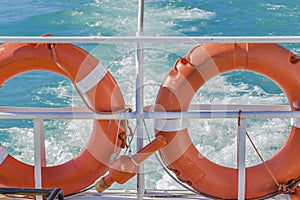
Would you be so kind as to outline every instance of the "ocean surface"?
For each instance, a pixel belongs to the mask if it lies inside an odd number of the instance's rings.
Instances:
[[[286,36],[300,35],[300,0],[286,1],[267,0],[263,1],[256,0],[250,1],[194,0],[185,1],[163,0],[150,0],[145,2],[144,34],[153,36]],[[137,30],[138,0],[111,1],[107,0],[64,1],[56,0],[18,0],[14,1],[2,0],[0,16],[0,36],[38,36],[46,33],[50,33],[56,36],[122,36],[135,35]],[[70,81],[63,77],[49,72],[35,71],[16,76],[3,85],[0,91],[0,106],[43,107],[71,107],[84,106]],[[193,103],[232,104],[248,104],[289,105],[286,96],[278,86],[266,77],[245,71],[235,71],[220,75],[208,81],[197,93],[193,99]],[[210,119],[202,120],[191,120],[189,130],[194,143],[201,153],[213,161],[225,166],[236,167],[236,140],[237,124],[236,119]],[[92,120],[45,120],[45,140],[47,164],[52,165],[63,163],[77,155],[84,146],[88,139],[92,124]],[[121,88],[127,105],[135,106],[135,44],[77,44],[98,58],[111,72]],[[145,44],[145,105],[154,104],[159,87],[165,75],[177,59],[185,55],[196,44]],[[33,164],[33,120],[1,120],[0,127],[0,144],[6,148],[11,155],[27,163]],[[265,160],[268,159],[278,151],[284,142],[288,134],[290,125],[290,119],[273,119],[248,120],[247,129]],[[164,172],[153,156],[145,163],[146,188],[163,189],[181,188]],[[247,166],[252,166],[261,162],[251,146],[247,141]],[[299,56],[300,52],[300,44],[281,44]],[[135,178],[124,185],[114,184],[113,188],[135,188]],[[145,130],[153,139],[153,120],[146,120],[147,129]],[[135,120],[130,120],[131,129],[136,130]],[[145,135],[145,143],[149,141]]]

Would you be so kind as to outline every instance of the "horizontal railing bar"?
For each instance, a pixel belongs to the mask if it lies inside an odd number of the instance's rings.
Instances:
[[[123,112],[111,114],[97,114],[90,111],[86,107],[62,108],[40,108],[32,107],[34,108],[26,107],[0,107],[0,119],[73,119],[134,119],[138,117],[146,119],[156,119],[179,118],[237,118],[239,115],[239,110],[242,110],[241,115],[246,118],[283,118],[296,117],[300,116],[300,112],[294,111],[290,111],[290,107],[287,105],[244,105],[200,104],[192,104],[189,112],[156,112],[148,110],[149,106],[146,106],[144,111],[141,116],[134,112]]]
[[[58,112],[52,111],[50,112],[0,112],[0,119],[100,119],[132,119],[136,118],[136,113],[134,112],[126,112],[110,114],[98,114],[91,112]]]
[[[0,119],[62,119],[116,119],[134,119],[139,117],[146,119],[158,119],[193,118],[200,118],[204,119],[215,118],[236,118],[240,117],[245,118],[300,118],[300,111],[240,111],[201,111],[197,112],[145,112],[140,115],[135,112],[127,112],[111,114],[106,115],[102,114],[97,114],[89,112],[0,112]]]
[[[290,106],[288,105],[265,105],[261,104],[257,105],[253,105],[235,104],[191,104],[189,108],[189,110],[231,110],[243,110],[270,111],[288,111],[290,110]]]
[[[237,104],[191,104],[189,108],[189,110],[228,110],[248,110],[269,111],[289,111],[291,106],[287,105],[269,105],[257,104],[253,105]],[[83,107],[70,107],[54,108],[46,107],[48,108],[40,107],[20,107],[4,106],[0,106],[0,112],[93,112],[88,109],[89,108]],[[153,111],[154,107],[154,105],[148,105],[144,107],[145,112],[150,110]],[[132,108],[134,106],[130,105],[125,106],[128,108]]]
[[[145,112],[142,117],[146,119],[161,119],[192,118],[199,118],[203,119],[218,118],[239,118],[237,117],[244,118],[300,118],[300,111],[240,111],[242,112],[236,111],[201,111],[199,112]]]
[[[85,107],[70,107],[54,108],[46,107],[48,108],[38,107],[18,107],[4,106],[0,106],[0,112],[91,112],[90,110]]]
[[[188,43],[192,44],[199,43],[246,43],[244,42],[253,43],[300,43],[300,36],[80,36],[64,36],[46,37],[24,36],[0,36],[0,43],[12,42],[33,43],[87,43],[91,44],[104,43]]]

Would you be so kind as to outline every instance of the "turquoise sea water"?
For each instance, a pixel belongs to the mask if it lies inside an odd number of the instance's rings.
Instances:
[[[265,36],[300,35],[300,1],[296,0],[292,1],[231,1],[203,0],[177,1],[153,0],[145,2],[145,35],[182,36]],[[14,1],[2,0],[0,16],[0,36],[37,36],[46,33],[51,33],[56,36],[114,36],[135,35],[137,24],[137,10],[138,4],[137,0],[117,1],[101,0],[71,1],[20,0]],[[60,107],[83,106],[82,102],[76,93],[70,81],[53,73],[38,71],[19,75],[2,86],[0,93],[0,106]],[[193,99],[193,103],[268,104],[288,104],[285,94],[270,80],[256,74],[243,71],[236,71],[224,74],[209,81],[197,94]],[[236,166],[236,120],[191,120],[190,130],[193,141],[199,150],[213,161],[231,167]],[[45,142],[47,153],[47,161],[49,165],[62,163],[78,154],[88,139],[88,134],[91,129],[91,121],[73,120],[45,120]],[[135,46],[128,44],[99,44],[95,45],[77,44],[98,58],[104,65],[108,67],[119,84],[127,104],[134,108],[135,100]],[[154,104],[156,95],[164,76],[172,66],[175,61],[186,53],[194,45],[172,44],[154,44],[145,46],[145,105]],[[33,122],[29,120],[1,120],[0,127],[0,142],[11,154],[27,163],[33,163]],[[249,120],[248,125],[248,131],[266,159],[272,155],[281,147],[289,131],[290,120],[275,119]],[[146,170],[147,187],[160,189],[176,187],[152,158],[148,163]],[[247,145],[247,166],[253,165],[259,162],[251,146]],[[282,44],[295,54],[300,54],[300,44]],[[150,119],[147,123],[149,134],[153,136],[153,124]],[[114,186],[122,188],[134,186],[133,180],[126,186]],[[135,129],[135,121],[131,120],[131,126]]]

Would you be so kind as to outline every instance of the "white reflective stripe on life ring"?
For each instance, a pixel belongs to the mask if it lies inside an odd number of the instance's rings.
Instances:
[[[0,145],[0,166],[2,164],[8,155],[8,151],[6,149]]]
[[[291,118],[291,125],[297,127],[295,128],[300,128],[300,118]]]
[[[135,160],[133,156],[130,156],[130,161],[131,159],[132,163],[138,167],[139,165]]]
[[[100,63],[85,77],[85,78],[78,82],[77,81],[77,86],[82,92],[86,92],[93,88],[95,86],[103,79],[106,74],[108,70]]]
[[[183,119],[174,119],[170,120],[170,119],[167,120],[163,119],[159,119],[155,120],[155,124],[154,125],[155,129],[159,131],[170,132],[183,130],[187,128],[188,128],[189,124],[189,119],[185,118]]]

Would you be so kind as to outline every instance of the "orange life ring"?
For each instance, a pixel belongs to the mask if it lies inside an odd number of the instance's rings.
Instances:
[[[119,87],[110,73],[100,63],[97,59],[82,49],[70,44],[56,44],[52,47],[48,44],[31,44],[7,43],[0,46],[0,85],[3,85],[6,81],[19,74],[30,71],[39,70],[47,71],[56,73],[71,79],[85,95],[93,109],[98,112],[115,112],[125,109],[125,103]],[[93,129],[91,135],[87,144],[78,156],[65,163],[56,166],[42,167],[42,188],[61,188],[67,195],[85,188],[90,185],[107,171],[110,158],[115,149],[115,146],[120,147],[122,141],[118,137],[121,133],[125,131],[124,127],[120,129],[118,121],[112,120],[95,120],[93,124]],[[30,188],[35,188],[34,173],[34,167],[18,160],[11,156],[4,148],[0,146],[0,185],[7,187]],[[53,57],[53,49],[58,62],[65,68],[65,71],[58,67]]]
[[[300,97],[299,93],[300,89],[300,62],[294,59],[296,57],[291,52],[276,44],[252,44],[244,43],[242,44],[206,44],[194,47],[184,58],[179,59],[164,80],[160,89],[156,102],[156,110],[177,111],[187,111],[193,96],[202,85],[211,78],[221,73],[234,70],[249,70],[267,76],[281,87],[286,94],[292,110],[300,110]],[[161,135],[167,138],[168,144],[160,150],[162,157],[166,162],[168,166],[177,176],[182,181],[188,184],[197,191],[210,197],[224,199],[236,199],[238,191],[237,187],[238,177],[237,169],[222,166],[215,163],[206,158],[196,149],[191,140],[187,129],[188,125],[184,120],[176,120],[157,120],[155,127],[156,131],[156,135]],[[299,157],[300,147],[300,128],[298,119],[298,123],[294,123],[291,127],[288,138],[281,149],[266,162],[277,180],[281,184],[286,184],[291,180],[295,179],[300,176],[300,161]],[[267,171],[263,164],[258,165],[246,168],[246,184],[245,193],[247,199],[254,199],[263,198],[278,194],[278,188],[271,176]]]

